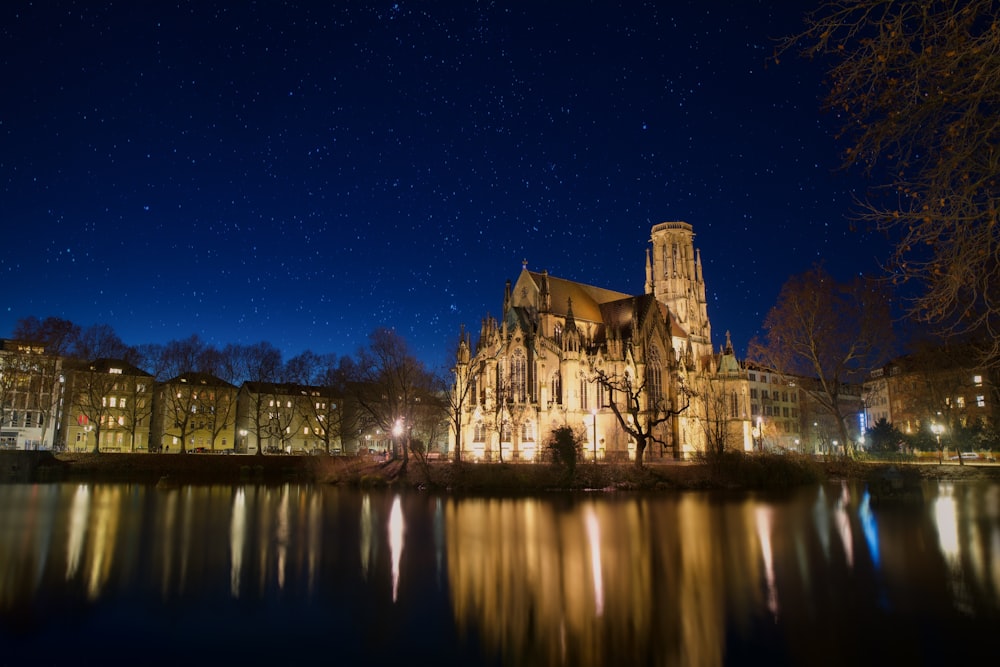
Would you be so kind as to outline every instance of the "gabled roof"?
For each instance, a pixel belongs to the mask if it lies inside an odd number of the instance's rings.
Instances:
[[[242,388],[248,392],[255,394],[270,394],[284,396],[307,396],[314,395],[327,396],[331,394],[332,388],[319,386],[301,384],[297,383],[279,383],[248,381],[243,383]]]
[[[576,319],[597,322],[602,322],[600,305],[618,300],[631,298],[630,295],[581,283],[555,277],[551,275],[526,270],[539,289],[547,280],[550,297],[551,312],[556,315],[566,316],[568,309],[569,300],[572,299],[573,313]]]
[[[193,386],[211,386],[218,387],[235,388],[235,386],[228,382],[209,373],[195,372],[187,372],[179,375],[165,382],[165,384],[181,384]]]
[[[151,374],[121,359],[105,358],[101,358],[88,363],[81,364],[80,369],[111,373],[113,368],[119,371],[121,375],[146,377],[152,377]]]

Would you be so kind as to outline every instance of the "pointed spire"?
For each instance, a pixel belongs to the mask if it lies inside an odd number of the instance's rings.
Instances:
[[[504,315],[509,310],[511,303],[511,281],[508,279],[506,282],[504,295],[503,310]]]
[[[730,355],[734,354],[734,350],[731,341],[730,332],[731,331],[727,330],[725,336],[726,340],[725,347],[725,353]]]
[[[541,284],[540,288],[541,304],[540,310],[543,312],[549,312],[551,309],[551,297],[548,278],[548,272],[546,268],[542,273]]]
[[[649,294],[653,292],[653,271],[651,261],[650,250],[647,246],[645,253],[646,254],[645,261],[645,293]]]
[[[565,330],[568,331],[576,331],[576,325],[572,307],[572,299],[567,297],[567,310]]]

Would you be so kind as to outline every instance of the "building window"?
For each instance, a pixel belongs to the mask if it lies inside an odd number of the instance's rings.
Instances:
[[[750,391],[750,397],[755,400],[758,396],[758,392],[756,388],[751,388]]]
[[[500,436],[501,442],[511,442],[511,426],[509,420],[505,420],[502,422]]]
[[[526,398],[527,378],[527,366],[525,357],[522,350],[517,350],[512,358],[510,382],[514,400],[521,403],[525,402]]]
[[[485,431],[483,422],[480,420],[475,423],[474,427],[473,442],[483,442],[485,439]]]
[[[552,375],[551,382],[551,400],[558,404],[562,405],[561,375],[557,372]]]
[[[583,411],[588,409],[588,395],[587,388],[588,382],[584,379],[580,379],[580,407]]]
[[[661,402],[663,396],[662,391],[662,372],[659,351],[655,346],[651,346],[646,371],[645,383],[650,407],[657,405]]]
[[[525,421],[521,426],[521,440],[525,442],[529,442],[534,441],[533,430],[531,422]]]
[[[960,396],[956,397],[956,407],[962,409],[960,408],[965,408],[965,403],[964,396]]]
[[[981,375],[974,375],[973,378],[974,386],[979,387],[981,387],[983,383]]]
[[[985,397],[982,395],[977,395],[976,398],[976,406],[979,407],[985,407]]]

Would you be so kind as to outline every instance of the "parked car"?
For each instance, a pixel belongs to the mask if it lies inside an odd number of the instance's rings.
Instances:
[[[978,453],[974,452],[961,452],[960,455],[955,455],[950,457],[950,460],[958,461],[960,456],[962,460],[974,460],[980,458]]]

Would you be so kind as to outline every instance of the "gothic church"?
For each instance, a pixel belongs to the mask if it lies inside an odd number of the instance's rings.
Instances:
[[[739,369],[730,342],[718,353],[713,352],[700,250],[695,250],[692,226],[685,222],[664,222],[651,227],[651,247],[646,251],[644,295],[630,295],[528,270],[526,263],[513,286],[507,281],[501,319],[484,318],[474,349],[470,336],[463,332],[457,353],[456,386],[469,388],[463,405],[459,443],[462,460],[538,461],[551,430],[568,424],[578,433],[584,460],[628,461],[636,458],[636,442],[622,426],[611,402],[624,398],[595,380],[596,375],[641,378],[642,396],[637,397],[648,412],[661,405],[675,414],[658,425],[654,443],[644,453],[645,458],[689,458],[705,448],[714,418],[723,414],[730,447],[745,449],[751,446],[746,383],[720,383],[719,379],[737,378]],[[722,400],[712,401],[724,384]]]

